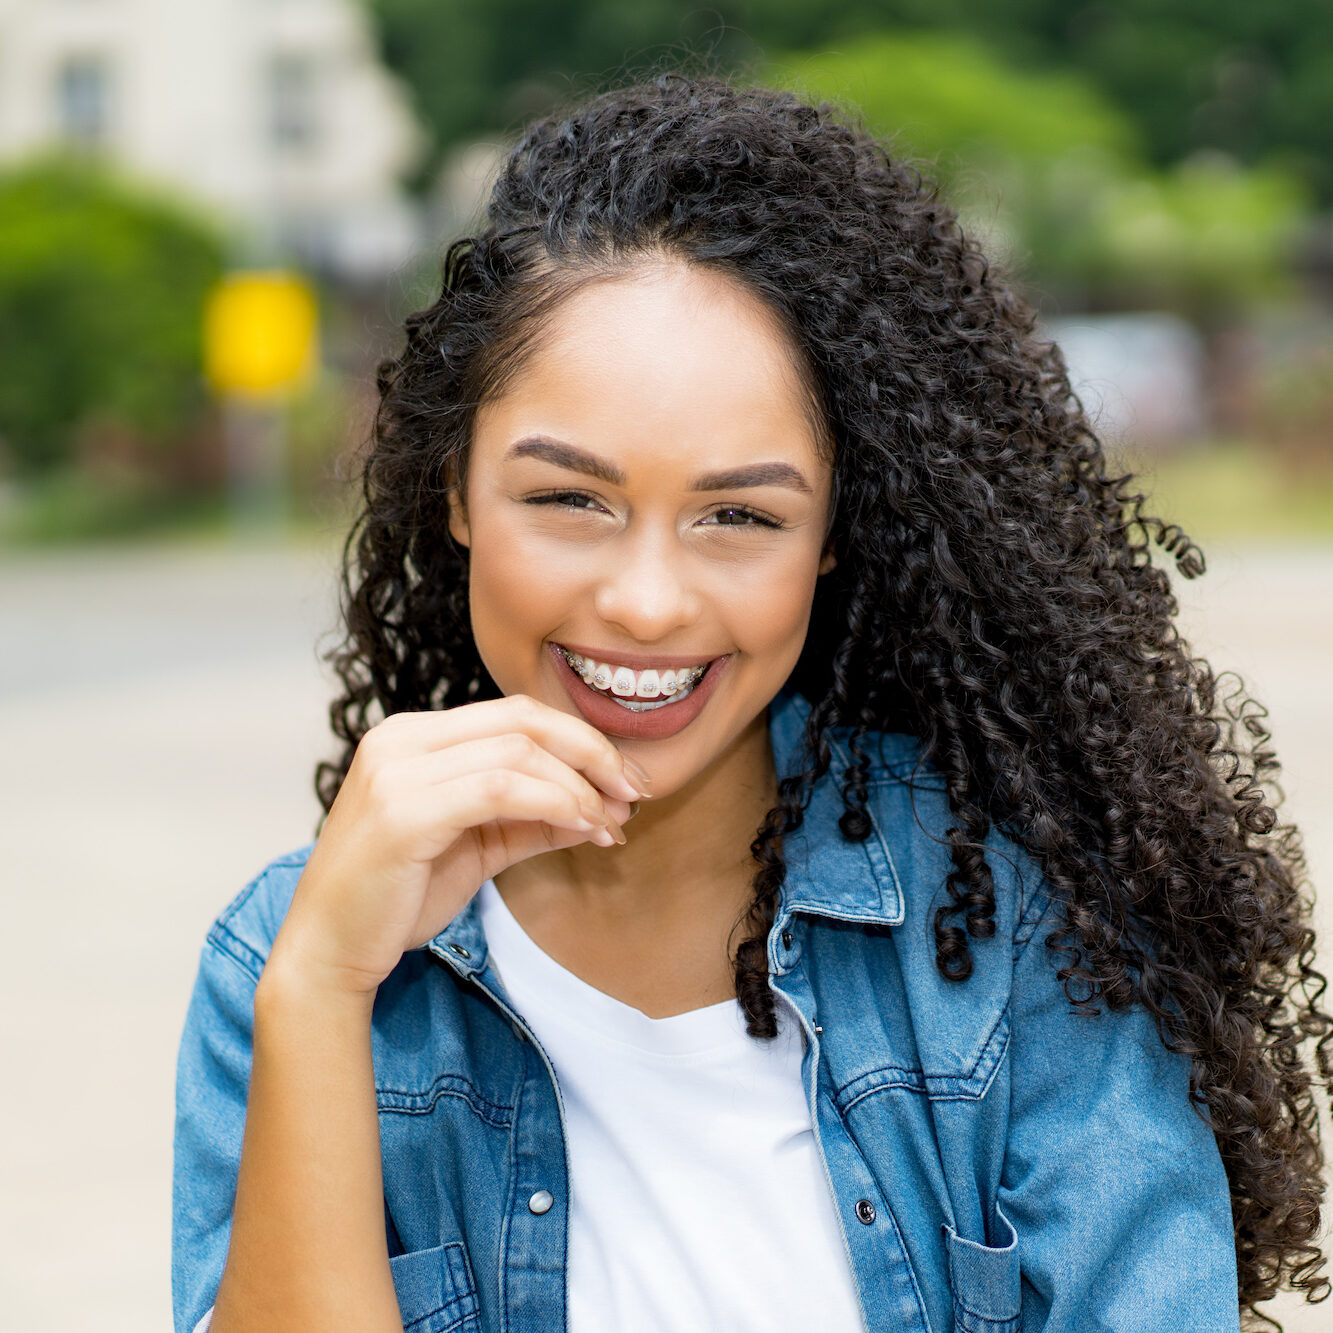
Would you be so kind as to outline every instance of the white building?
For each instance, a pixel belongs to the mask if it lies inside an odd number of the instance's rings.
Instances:
[[[292,258],[350,279],[374,279],[406,260],[418,241],[417,213],[398,183],[425,145],[404,93],[378,61],[368,19],[359,0],[0,0],[0,163],[10,163],[60,143],[99,152],[141,177],[166,185],[215,211],[241,235],[237,258],[247,262]]]

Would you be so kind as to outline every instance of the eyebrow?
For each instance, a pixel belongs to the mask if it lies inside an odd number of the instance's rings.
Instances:
[[[538,435],[518,440],[507,452],[505,460],[532,457],[563,468],[589,475],[610,485],[625,486],[626,475],[613,464],[574,446]],[[770,461],[702,474],[691,481],[688,488],[692,491],[715,491],[767,486],[786,487],[808,495],[814,493],[803,474],[790,463]]]

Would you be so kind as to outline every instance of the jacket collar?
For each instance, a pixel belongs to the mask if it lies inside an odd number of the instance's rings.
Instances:
[[[800,830],[784,835],[783,848],[787,871],[774,924],[775,931],[795,912],[851,922],[889,926],[902,924],[905,913],[901,883],[882,830],[872,817],[872,832],[864,843],[845,842],[837,823],[843,811],[839,780],[850,760],[836,731],[828,734],[834,762],[813,789]],[[812,707],[802,694],[785,687],[769,705],[768,722],[777,776],[797,775],[808,766],[803,748],[805,726]],[[475,895],[449,925],[426,946],[461,974],[480,972],[486,965],[487,946]]]
[[[887,842],[871,806],[872,830],[865,843],[846,842],[837,824],[844,810],[839,782],[851,759],[841,740],[844,728],[828,732],[832,761],[829,769],[815,785],[800,830],[784,836],[784,856],[787,866],[779,916],[797,912],[868,924],[895,926],[904,922],[905,908],[900,880]],[[804,730],[812,706],[799,692],[784,688],[770,706],[769,723],[776,770],[779,776],[797,775],[809,765],[804,748]]]

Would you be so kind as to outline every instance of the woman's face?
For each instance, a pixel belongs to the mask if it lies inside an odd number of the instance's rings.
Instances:
[[[520,371],[477,415],[468,468],[465,510],[451,498],[451,533],[469,548],[472,629],[481,659],[504,694],[524,693],[594,724],[647,770],[659,797],[684,786],[741,738],[765,727],[764,710],[791,672],[803,646],[817,577],[835,563],[824,549],[831,485],[788,339],[766,308],[731,277],[665,260],[584,288],[563,303]],[[668,668],[681,676],[673,695],[662,691]],[[696,684],[690,668],[709,667]],[[602,666],[590,686],[581,677]]]

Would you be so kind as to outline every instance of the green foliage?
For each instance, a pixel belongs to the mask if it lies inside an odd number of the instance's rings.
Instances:
[[[1105,179],[1082,232],[1088,252],[1087,277],[1099,286],[1114,289],[1130,304],[1152,302],[1179,310],[1204,327],[1220,322],[1240,307],[1285,294],[1290,281],[1286,263],[1296,231],[1309,206],[1305,193],[1290,176],[1275,169],[1242,170],[1226,159],[1195,158],[1165,172],[1117,182]]]
[[[1077,73],[1132,122],[1150,163],[1163,167],[1201,150],[1222,150],[1244,164],[1257,165],[1279,154],[1325,203],[1333,199],[1333,6],[1326,0],[1267,0],[1263,3],[1218,3],[1214,0],[1118,0],[1114,3],[1073,4],[1066,0],[828,0],[818,7],[795,0],[739,0],[738,22],[766,49],[840,47],[849,37],[890,28],[929,28],[966,34],[1004,61],[1028,70],[1055,69]]]
[[[57,468],[76,453],[80,431],[95,430],[163,448],[188,424],[204,402],[199,373],[202,306],[206,291],[221,271],[222,243],[201,223],[173,205],[120,182],[80,159],[49,159],[0,176],[0,425],[0,446],[9,469],[29,476]]]
[[[894,139],[911,155],[930,157],[946,177],[969,165],[1044,161],[1068,152],[1091,149],[1121,160],[1134,155],[1134,134],[1127,120],[1077,76],[1066,73],[1025,74],[1004,66],[971,38],[944,33],[904,32],[864,36],[825,52],[775,57],[757,71],[756,82],[790,88],[818,100],[831,100],[864,119],[870,129]]]
[[[668,56],[675,65],[688,63],[691,52],[714,52],[721,65],[733,64],[750,46],[739,32],[725,29],[724,10],[701,8],[687,0],[551,0],[370,0],[387,62],[404,76],[440,147],[472,135],[510,129],[574,91],[616,83]]]
[[[0,549],[77,543],[135,540],[150,534],[160,536],[220,534],[226,531],[225,497],[219,493],[202,492],[185,496],[160,476],[139,468],[85,466],[55,469],[29,479],[22,489],[0,503]]]
[[[703,9],[683,0],[426,0],[372,0],[389,62],[406,76],[441,147],[481,132],[509,129],[571,88],[607,83],[663,54],[700,52],[718,69],[747,67],[762,50],[841,49],[848,40],[888,29],[927,29],[965,34],[1000,61],[1032,71],[1072,72],[1122,112],[1153,165],[1167,166],[1200,149],[1221,150],[1249,165],[1282,155],[1325,203],[1333,199],[1333,5],[1326,0],[1271,0],[1247,4],[1197,0],[1118,0],[1113,4],[1073,4],[1066,0],[743,0],[715,0]]]
[[[756,79],[842,104],[910,156],[928,158],[931,174],[943,179],[970,228],[985,234],[988,248],[1044,288],[1083,304],[1173,308],[1207,327],[1236,309],[1282,293],[1292,238],[1310,203],[1290,174],[1273,166],[1246,170],[1222,155],[1199,156],[1161,172],[1144,163],[1129,120],[1079,75],[1023,72],[1003,64],[971,39],[940,33],[875,34],[847,41],[828,52],[780,57],[756,71]]]

